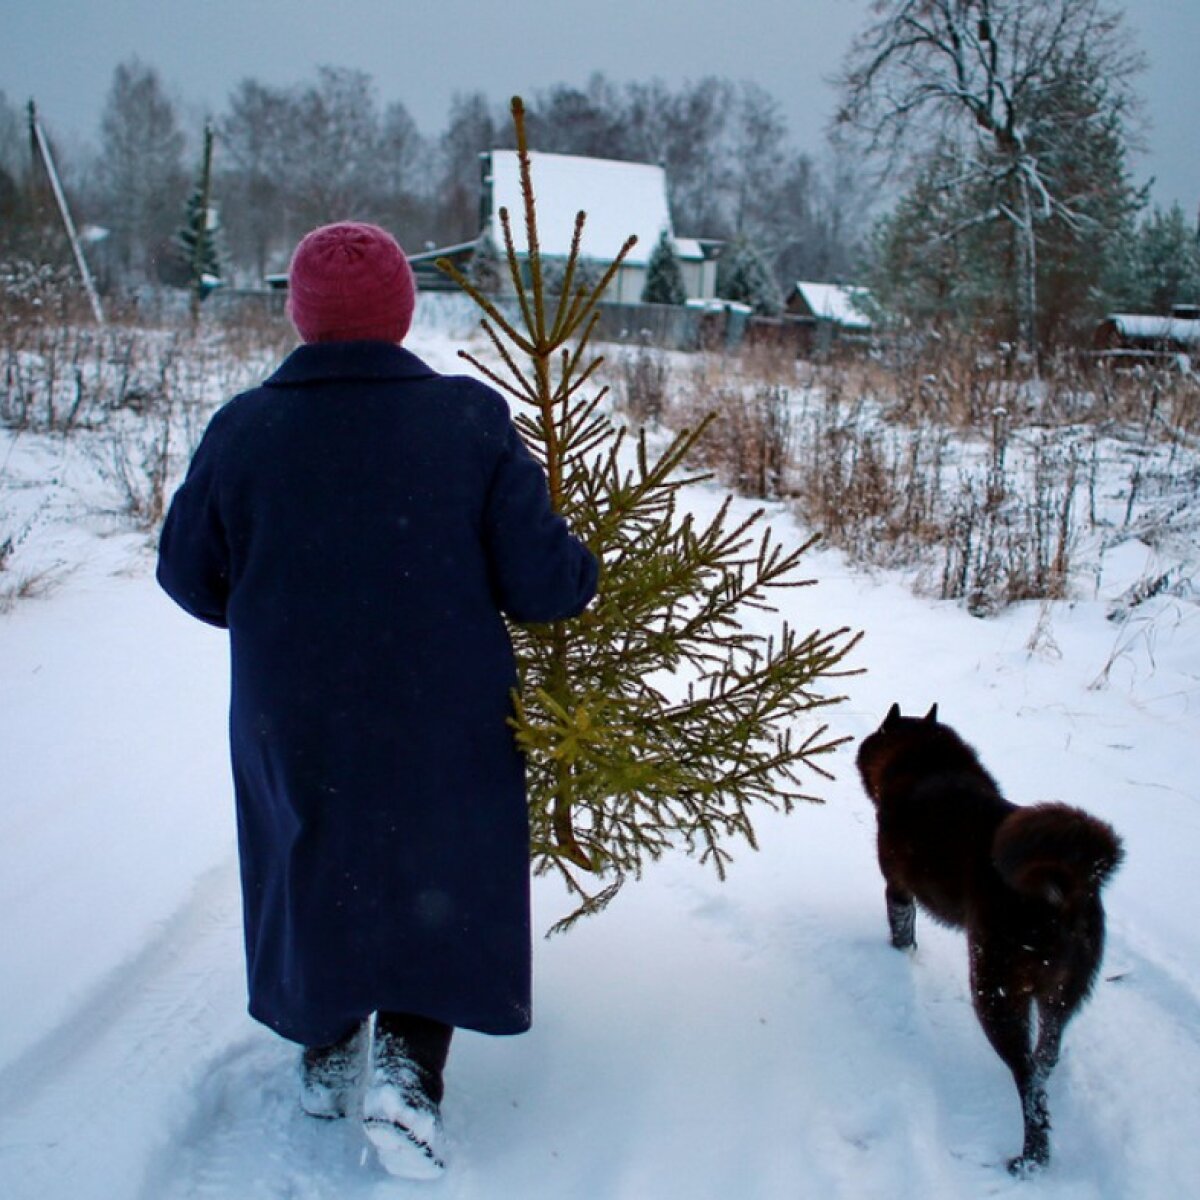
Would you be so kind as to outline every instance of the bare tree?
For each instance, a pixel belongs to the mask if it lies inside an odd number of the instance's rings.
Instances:
[[[407,109],[400,101],[388,104],[381,123],[377,159],[373,176],[373,207],[376,218],[386,227],[394,231],[406,248],[416,251],[435,238],[436,226],[431,210],[436,192],[433,178],[432,151]]]
[[[1082,76],[1087,83],[1103,81],[1102,100],[1086,118],[1103,124],[1127,118],[1134,104],[1130,81],[1143,66],[1118,9],[1103,0],[873,0],[874,19],[851,46],[840,82],[844,99],[837,121],[864,133],[870,146],[893,168],[906,152],[952,142],[961,147],[964,170],[957,183],[990,198],[987,208],[968,217],[973,222],[1007,221],[1012,229],[1018,336],[1026,351],[1037,352],[1037,228],[1053,218],[1074,226],[1086,220],[1047,166],[1046,138],[1068,140],[1079,135],[1079,111],[1064,110],[1060,116],[1046,106],[1062,89],[1063,76]],[[1035,122],[1039,125],[1040,144],[1032,135]]]
[[[481,180],[479,155],[499,145],[496,125],[486,95],[477,92],[469,94],[456,93],[451,102],[449,124],[440,141],[441,179],[439,214],[440,239],[444,244],[475,239],[482,226],[480,200]]]
[[[10,103],[4,91],[0,88],[0,169],[14,180],[23,175],[29,154],[27,133],[19,111],[15,105]]]
[[[285,88],[274,88],[246,79],[233,92],[221,129],[228,168],[223,187],[237,213],[229,219],[229,245],[237,260],[253,263],[259,276],[283,265],[288,250],[305,231],[319,224],[346,218],[379,219],[391,215],[391,205],[382,202],[381,193],[396,182],[395,164],[406,159],[408,143],[415,149],[420,139],[402,107],[394,106],[382,119],[371,76],[359,70],[320,66],[312,82]]]
[[[170,259],[170,239],[186,196],[187,184],[182,162],[184,139],[178,125],[175,107],[154,69],[133,58],[116,66],[101,119],[101,154],[98,169],[105,206],[104,219],[111,230],[118,264],[135,278],[148,278],[159,263]]]
[[[527,126],[531,143],[541,151],[611,159],[631,159],[629,140],[625,126],[623,108],[618,90],[601,72],[592,73],[584,90],[565,84],[557,84],[538,93],[535,99],[527,105]]]
[[[14,105],[10,104],[4,92],[0,89],[0,256],[9,250],[18,227],[23,225],[26,217],[23,193],[29,152],[27,133],[24,137],[20,114]]]
[[[723,79],[707,77],[682,86],[666,112],[667,153],[663,161],[667,171],[673,217],[682,232],[716,237],[733,235],[733,224],[724,200],[730,188],[730,162],[726,150],[729,118],[735,99],[734,85]]]
[[[268,87],[248,78],[239,83],[230,96],[227,112],[220,125],[222,152],[221,192],[226,198],[224,217],[228,249],[239,264],[251,264],[256,280],[260,280],[274,267],[281,267],[290,244],[290,233],[286,219],[286,203],[290,100],[287,91]]]
[[[739,86],[732,112],[731,146],[732,204],[734,229],[739,234],[753,234],[759,236],[776,225],[776,207],[785,175],[787,156],[787,126],[778,100],[758,84],[743,81]]]
[[[303,89],[295,99],[292,112],[294,124],[290,181],[296,212],[304,229],[335,220],[370,216],[370,201],[379,140],[379,115],[372,76],[356,69],[320,66],[315,83]]]

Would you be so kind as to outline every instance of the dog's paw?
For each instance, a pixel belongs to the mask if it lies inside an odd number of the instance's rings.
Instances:
[[[901,903],[889,897],[887,901],[887,916],[892,945],[899,949],[915,948],[915,919],[916,913],[915,904],[910,900]]]
[[[1048,1164],[1048,1156],[1035,1157],[1023,1154],[1012,1159],[1006,1164],[1009,1174],[1018,1179],[1030,1179],[1036,1177]]]

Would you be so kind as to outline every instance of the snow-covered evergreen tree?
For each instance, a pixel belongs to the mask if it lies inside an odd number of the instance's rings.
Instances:
[[[748,239],[738,237],[727,248],[718,262],[717,291],[722,298],[750,305],[756,315],[772,316],[778,314],[782,308],[779,287],[769,268],[758,251]]]
[[[706,522],[679,514],[678,496],[698,479],[680,472],[689,453],[708,425],[679,433],[656,459],[642,434],[632,448],[601,410],[605,389],[589,399],[581,394],[603,362],[586,351],[601,296],[634,243],[631,238],[594,287],[576,284],[585,214],[579,213],[559,293],[546,289],[520,99],[513,101],[529,251],[527,261],[517,258],[507,209],[500,213],[520,320],[513,323],[446,259],[438,262],[484,309],[483,327],[504,365],[495,367],[461,353],[518,404],[517,426],[546,471],[552,501],[602,562],[599,593],[591,608],[575,621],[513,628],[520,678],[513,727],[527,758],[535,870],[558,871],[582,904],[561,925],[601,908],[650,861],[681,845],[723,874],[731,857],[727,842],[738,835],[754,846],[754,805],[790,811],[806,795],[798,775],[840,742],[811,713],[837,700],[825,689],[856,640],[845,629],[801,635],[784,625],[768,637],[742,624],[748,609],[769,609],[771,589],[804,584],[796,574],[808,543],[786,549],[756,527],[763,513],[734,518],[729,500]]]
[[[1136,311],[1167,314],[1175,304],[1200,304],[1200,232],[1189,222],[1180,206],[1176,204],[1165,212],[1157,208],[1143,219],[1133,244],[1129,278],[1126,283],[1124,303]]]
[[[999,336],[1015,338],[1016,328],[1012,305],[1012,254],[1008,251],[1009,231],[1005,224],[975,220],[978,210],[987,207],[987,181],[974,178],[959,149],[949,142],[935,146],[918,160],[910,183],[891,211],[876,221],[859,274],[883,314],[906,321],[915,329],[987,330]]]
[[[580,256],[572,263],[569,259],[560,257],[544,258],[540,260],[543,286],[547,297],[559,297],[562,293],[564,286],[569,286],[577,290],[582,289],[590,292],[604,275],[604,267],[594,259]],[[567,284],[567,274],[569,265],[572,269],[570,284]]]
[[[214,133],[211,124],[205,127],[202,161],[199,178],[187,201],[183,226],[176,232],[175,243],[189,284],[198,302],[222,279],[221,257],[218,248],[218,218],[212,203],[211,188]]]
[[[642,301],[652,304],[683,305],[687,298],[679,261],[675,251],[674,240],[669,231],[664,228],[649,258],[646,280],[642,295]]]
[[[484,295],[496,295],[500,290],[502,279],[500,258],[494,242],[489,232],[485,229],[477,238],[466,278]]]
[[[192,285],[205,291],[222,278],[222,265],[217,243],[218,234],[216,212],[205,200],[202,185],[196,185],[187,201],[184,223],[177,232],[175,242],[182,262]]]

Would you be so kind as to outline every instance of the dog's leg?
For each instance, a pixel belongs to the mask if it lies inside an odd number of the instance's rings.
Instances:
[[[885,892],[888,918],[892,945],[899,949],[911,949],[916,947],[915,932],[915,903],[911,895],[889,882]]]
[[[1059,1058],[1062,1036],[1069,1016],[1060,1005],[1038,1000],[1038,1038],[1033,1057],[1035,1070],[1045,1082],[1054,1070]]]
[[[1008,1168],[1013,1175],[1024,1176],[1034,1173],[1047,1165],[1050,1158],[1049,1136],[1051,1127],[1045,1086],[1046,1076],[1035,1068],[1029,1074],[1023,1087],[1018,1081],[1018,1089],[1021,1095],[1024,1124],[1024,1142],[1022,1155],[1009,1161]]]
[[[1032,1055],[1030,1070],[1022,1095],[1022,1102],[1025,1127],[1025,1141],[1022,1155],[1008,1165],[1013,1174],[1027,1174],[1046,1165],[1050,1156],[1049,1134],[1051,1126],[1046,1087],[1048,1080],[1058,1061],[1062,1036],[1067,1019],[1061,1008],[1038,1000],[1038,1040]]]
[[[1031,1002],[1027,996],[1013,993],[1003,961],[989,961],[989,955],[972,943],[970,950],[973,1002],[980,1023],[990,1043],[1011,1072],[1021,1102],[1024,1126],[1023,1154],[1007,1163],[1011,1173],[1025,1176],[1046,1165],[1050,1155],[1049,1141],[1050,1123],[1045,1090],[1047,1070],[1040,1070],[1031,1046]],[[1043,1026],[1037,1050],[1045,1052],[1051,1068],[1057,1056],[1058,1038],[1049,1026]]]

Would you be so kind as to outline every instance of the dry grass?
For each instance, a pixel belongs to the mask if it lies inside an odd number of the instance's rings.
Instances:
[[[47,568],[39,571],[19,574],[14,579],[0,573],[0,616],[9,613],[19,602],[31,599],[42,598],[50,594],[59,583],[62,573],[60,568]]]
[[[170,486],[185,466],[213,410],[229,396],[259,380],[266,366],[279,358],[291,339],[285,326],[274,320],[191,320],[185,313],[173,322],[150,327],[137,323],[137,312],[116,315],[102,328],[89,319],[63,321],[59,304],[9,295],[0,301],[0,425],[14,433],[74,439],[94,465],[111,496],[100,507],[117,513],[129,527],[152,531],[163,517]],[[23,533],[0,510],[0,572],[6,569]],[[21,590],[9,588],[10,597],[20,598]]]
[[[662,419],[671,426],[694,425],[706,412],[717,414],[695,462],[744,495],[790,501],[801,520],[860,563],[909,568],[923,591],[963,602],[971,612],[985,616],[1017,601],[1068,595],[1075,551],[1082,533],[1100,530],[1117,541],[1143,523],[1179,519],[1179,498],[1193,496],[1200,442],[1200,383],[1181,372],[1107,372],[1076,358],[1053,362],[1038,379],[1023,375],[1000,355],[967,342],[937,345],[887,361],[864,357],[814,367],[777,349],[698,357],[686,381],[674,381]],[[1101,447],[1123,460],[1125,513],[1114,522],[1096,496]],[[1156,509],[1149,505],[1151,494],[1169,498]],[[1137,532],[1152,541],[1154,529]]]
[[[612,382],[618,406],[633,423],[693,426],[708,413],[717,414],[694,462],[743,495],[789,502],[801,521],[861,563],[901,567],[914,573],[920,588],[986,615],[1016,601],[1067,595],[1080,534],[1098,531],[1110,543],[1134,535],[1151,544],[1196,535],[1193,497],[1200,486],[1200,381],[1178,372],[1106,371],[1077,358],[1063,358],[1032,380],[1000,353],[970,342],[931,342],[887,357],[856,356],[817,365],[796,360],[786,346],[758,345],[735,355],[699,354],[681,362],[646,345],[615,357]],[[291,344],[286,324],[266,313],[212,316],[146,329],[133,311],[98,329],[86,320],[65,320],[63,298],[47,283],[44,299],[29,288],[16,299],[0,292],[0,424],[11,430],[80,438],[112,495],[111,507],[134,528],[152,530],[161,518],[168,493],[217,403],[254,382]],[[1110,499],[1098,494],[1101,448],[1120,462],[1123,511],[1112,515]],[[8,571],[22,532],[0,513],[0,572]]]

